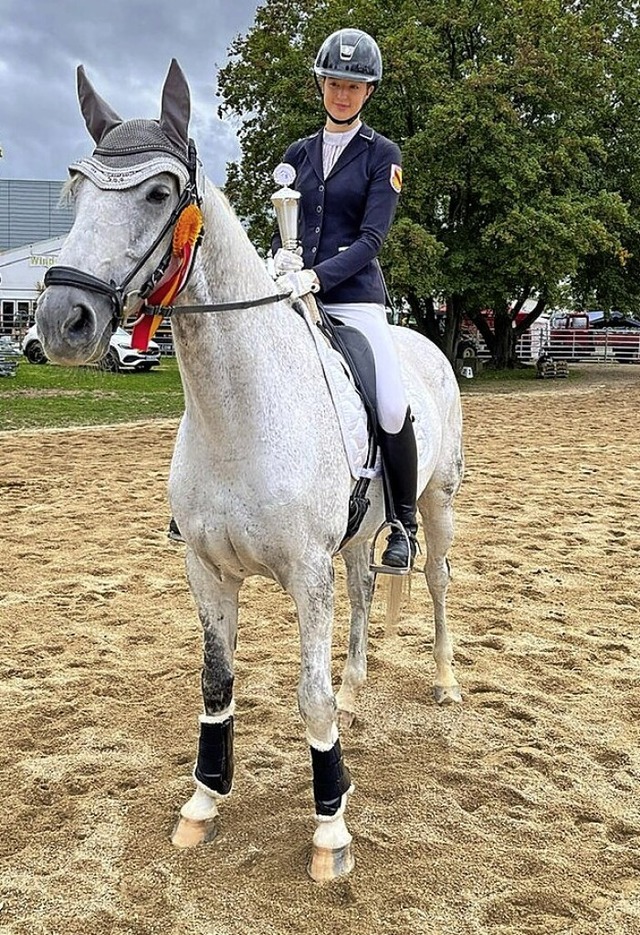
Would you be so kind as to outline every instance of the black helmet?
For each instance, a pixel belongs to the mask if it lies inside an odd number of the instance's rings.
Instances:
[[[365,32],[355,29],[342,29],[331,34],[323,43],[316,57],[313,70],[316,77],[331,77],[376,84],[382,79],[382,59],[379,47],[373,38]]]

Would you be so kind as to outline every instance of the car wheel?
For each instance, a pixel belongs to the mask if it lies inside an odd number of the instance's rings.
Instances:
[[[100,362],[99,366],[102,371],[116,373],[120,370],[118,356],[111,350],[110,350]]]
[[[48,361],[42,345],[39,341],[35,340],[30,342],[24,352],[25,356],[30,363],[35,364],[46,364]]]
[[[456,352],[456,358],[461,359],[475,357],[477,352],[475,345],[467,339],[461,339],[458,344]]]

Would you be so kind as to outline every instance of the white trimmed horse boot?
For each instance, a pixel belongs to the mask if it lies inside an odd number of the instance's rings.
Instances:
[[[231,794],[234,768],[233,751],[233,715],[235,707],[233,701],[228,709],[220,715],[201,715],[198,757],[192,774],[197,788],[190,800],[182,807],[178,821],[174,828],[171,839],[175,847],[188,848],[211,841],[216,837],[218,830],[218,813],[217,802],[226,798]]]
[[[346,876],[352,871],[355,864],[352,848],[352,837],[347,828],[344,817],[348,798],[354,789],[349,772],[344,762],[338,732],[334,726],[331,742],[324,743],[314,740],[308,733],[312,762],[313,782],[317,827],[313,837],[311,856],[307,870],[314,882],[323,883]]]

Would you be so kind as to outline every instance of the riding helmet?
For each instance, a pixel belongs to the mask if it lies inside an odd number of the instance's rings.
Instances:
[[[313,70],[316,77],[330,77],[377,84],[382,79],[382,59],[379,47],[373,38],[365,32],[357,29],[342,29],[331,34],[323,43],[316,57]]]

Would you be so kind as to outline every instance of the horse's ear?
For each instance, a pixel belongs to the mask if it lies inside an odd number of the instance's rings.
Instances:
[[[88,130],[95,142],[99,144],[107,133],[112,129],[122,123],[122,119],[95,91],[85,74],[84,68],[81,64],[77,69],[77,83],[78,97],[82,113]]]
[[[190,116],[190,92],[186,78],[176,59],[172,59],[163,88],[160,127],[171,140],[182,148],[187,149],[189,137],[188,131]]]

